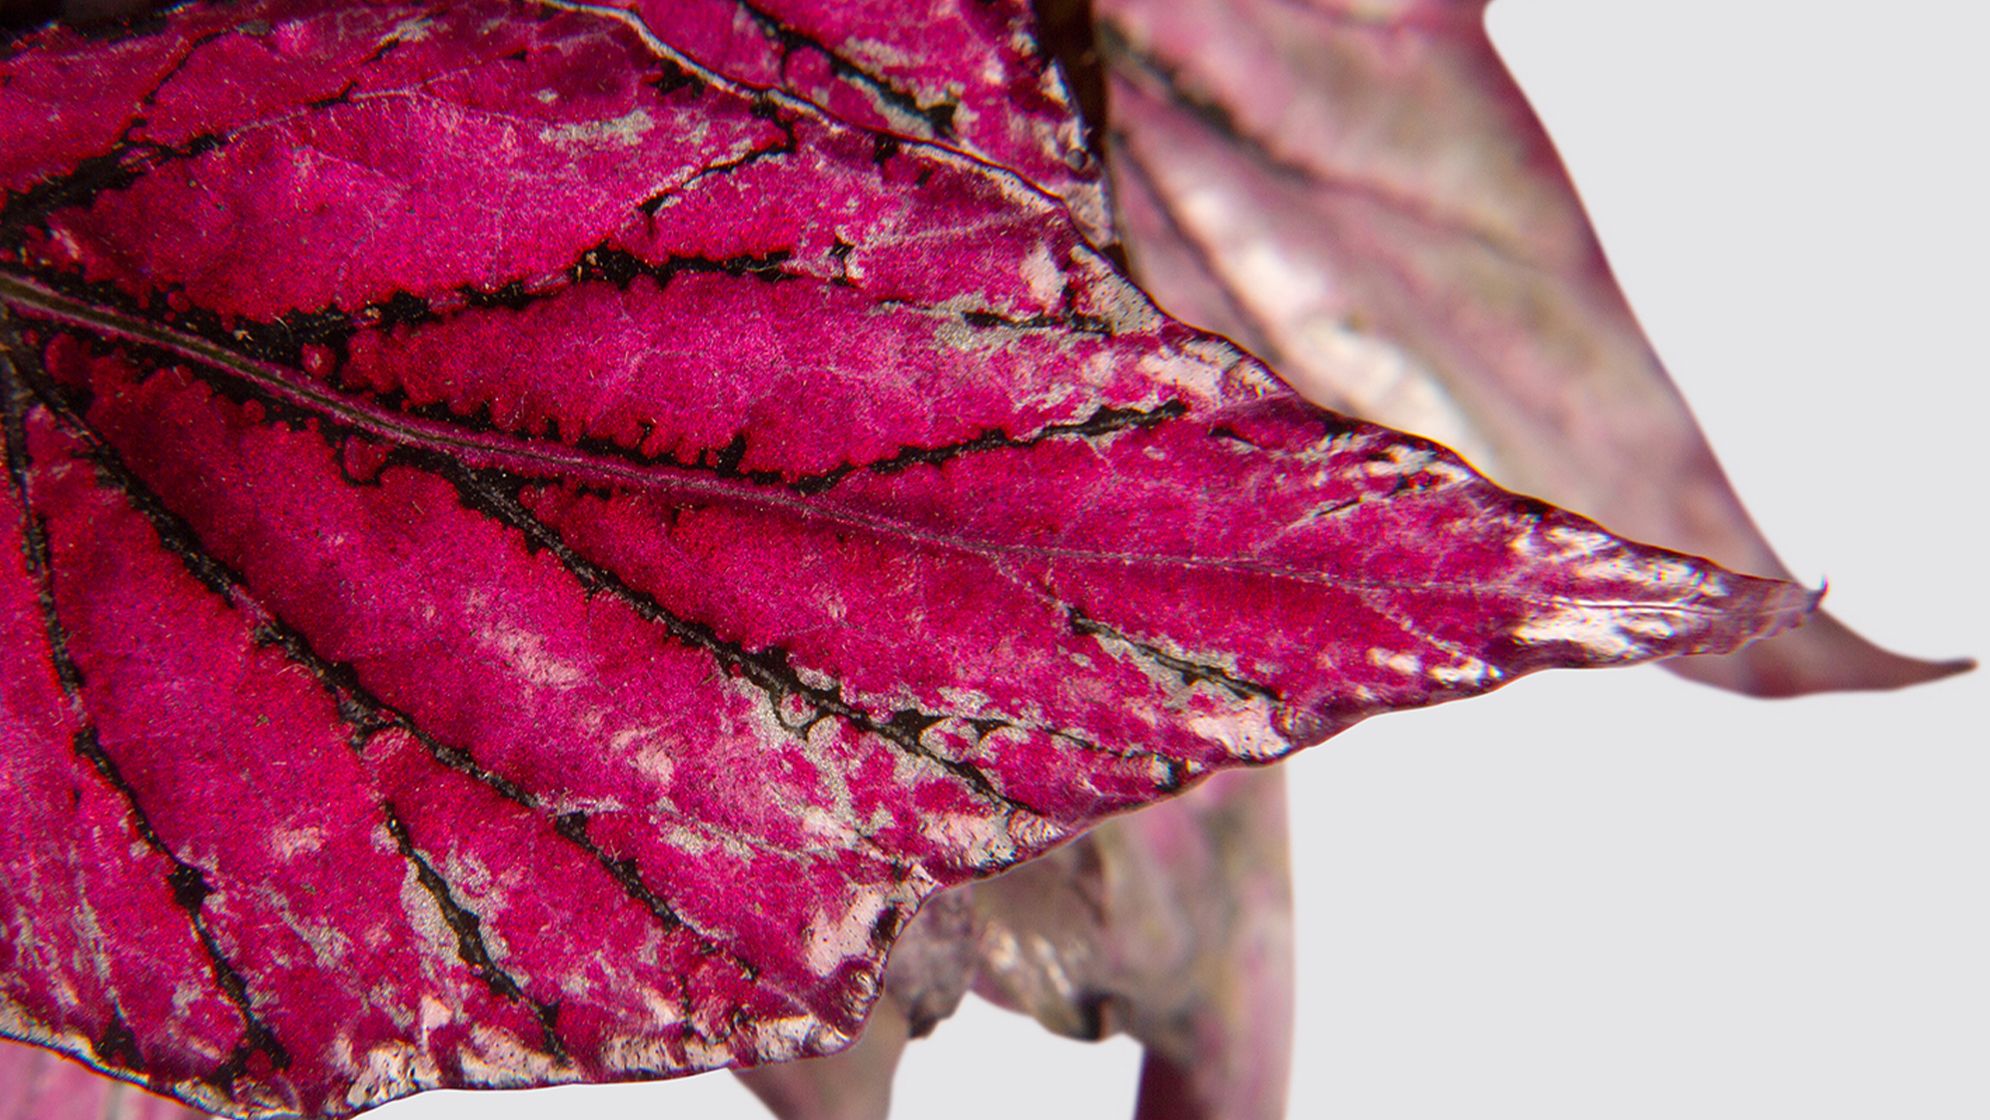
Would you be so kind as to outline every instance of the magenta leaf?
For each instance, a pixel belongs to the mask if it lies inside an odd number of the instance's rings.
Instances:
[[[734,81],[761,88],[780,88],[851,124],[951,147],[1012,171],[1063,201],[1088,239],[1104,245],[1109,222],[1098,162],[1089,151],[1062,77],[1038,48],[1027,0],[632,0],[624,4],[667,32],[672,46]]]
[[[0,766],[13,797],[0,804],[0,1029],[224,1115],[343,1115],[422,1088],[656,1077],[833,1051],[849,1043],[877,995],[886,948],[926,896],[1039,854],[1107,815],[1171,795],[1220,768],[1272,760],[1378,712],[1473,694],[1532,671],[1728,649],[1799,620],[1813,595],[1613,537],[1581,518],[1494,488],[1440,446],[1313,408],[1229,344],[1164,318],[1091,247],[1060,202],[962,153],[853,127],[788,96],[728,82],[619,9],[482,3],[191,5],[119,36],[43,32],[0,60],[0,335],[7,483],[0,529]]]
[[[1077,840],[993,879],[945,892],[924,907],[893,949],[881,998],[859,1043],[829,1059],[754,1068],[741,1075],[782,1120],[855,1120],[885,1116],[895,1064],[909,1037],[922,1037],[953,1012],[969,987],[1001,1006],[1030,1015],[1050,1031],[1087,1041],[1126,1032],[1146,1049],[1136,1117],[1283,1118],[1291,1043],[1293,929],[1284,772],[1276,769],[1222,773],[1180,797],[1106,821]]]
[[[1263,0],[1097,0],[1100,54],[1108,73],[1111,176],[1135,273],[1170,313],[1234,339],[1270,363],[1312,400],[1447,441],[1487,471],[1534,495],[1589,512],[1625,533],[1676,544],[1746,570],[1788,575],[1746,512],[1623,299],[1552,145],[1483,31],[1484,0],[1402,0],[1360,5]],[[1669,662],[1679,673],[1744,692],[1779,695],[1830,689],[1899,687],[1960,672],[1969,662],[1927,662],[1882,651],[1830,617],[1731,656]]]

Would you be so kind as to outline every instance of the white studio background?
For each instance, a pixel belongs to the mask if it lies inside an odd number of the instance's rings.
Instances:
[[[1990,1117],[1990,678],[1983,672],[1901,693],[1751,702],[1639,669],[1532,677],[1495,696],[1367,724],[1291,763],[1301,955],[1293,1118],[1351,1120],[1746,1118]],[[1766,533],[1804,580],[1831,579],[1830,607],[1878,642],[1923,656],[1990,655],[1983,453],[1990,318],[1989,72],[1980,61],[1990,13],[1956,0],[1905,0],[1884,6],[1765,0],[1497,0],[1492,33],[1559,143],[1630,297]],[[1097,1046],[1053,1040],[1027,1021],[976,1003],[910,1051],[898,1082],[898,1118],[1113,1118],[1129,1116],[1138,1052],[1124,1039]],[[385,1108],[381,1120],[766,1116],[728,1076],[665,1084],[496,1094],[434,1094]]]

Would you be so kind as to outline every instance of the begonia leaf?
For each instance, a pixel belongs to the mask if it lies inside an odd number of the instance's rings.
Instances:
[[[894,936],[928,894],[1034,857],[1106,816],[1177,792],[1217,769],[1272,760],[1375,713],[1483,692],[1526,672],[1728,649],[1800,619],[1812,594],[1615,537],[1581,518],[1495,488],[1438,445],[1314,408],[1229,344],[1166,319],[1091,246],[1064,206],[1010,173],[951,150],[847,125],[786,94],[733,84],[675,48],[654,12],[480,0],[471,3],[191,5],[107,36],[48,30],[0,58],[0,373],[7,486],[0,526],[0,764],[13,797],[0,805],[0,1029],[224,1115],[341,1115],[423,1088],[657,1077],[837,1050],[858,1032]]]
[[[1678,545],[1753,572],[1788,573],[1750,519],[1622,297],[1554,148],[1484,32],[1484,0],[1096,0],[1097,40],[1108,83],[1108,155],[1124,238],[1136,275],[1169,313],[1232,338],[1266,360],[1310,399],[1442,440],[1509,485],[1592,514],[1625,533]],[[1968,661],[1926,662],[1883,651],[1829,617],[1731,656],[1668,661],[1681,674],[1748,693],[1780,695],[1830,689],[1899,687],[1961,671]]]

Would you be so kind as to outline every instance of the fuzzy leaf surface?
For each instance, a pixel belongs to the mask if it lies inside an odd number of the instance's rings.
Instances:
[[[423,1088],[659,1077],[838,1050],[860,1029],[893,937],[931,892],[1027,860],[1108,815],[1170,795],[1218,768],[1270,761],[1378,712],[1482,692],[1529,671],[1728,649],[1801,618],[1810,594],[1613,537],[1583,519],[1497,489],[1439,446],[1315,408],[1227,343],[1168,320],[1089,246],[1064,206],[1012,175],[953,151],[874,133],[708,71],[626,10],[481,3],[191,5],[119,36],[45,32],[0,59],[0,356],[6,473],[0,559],[0,812],[0,1028],[225,1115],[341,1115]]]

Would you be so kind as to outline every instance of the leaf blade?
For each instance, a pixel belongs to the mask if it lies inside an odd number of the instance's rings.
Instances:
[[[1168,5],[1116,0],[1099,6],[1113,105],[1112,165],[1136,267],[1170,311],[1235,338],[1263,356],[1314,400],[1436,437],[1522,490],[1580,509],[1637,538],[1670,540],[1746,570],[1789,576],[1753,524],[1623,300],[1552,145],[1483,33],[1483,3],[1409,3],[1356,10],[1270,1]],[[1967,669],[1969,661],[1924,661],[1880,650],[1827,615],[1813,625],[1730,656],[1668,661],[1667,668],[1710,684],[1761,695],[1907,686]]]
[[[45,543],[21,550],[23,680],[77,651],[55,694],[10,700],[8,725],[85,723],[100,747],[21,746],[11,763],[108,776],[97,835],[145,842],[129,925],[176,952],[189,995],[147,1009],[135,1060],[96,1045],[125,988],[87,969],[117,945],[19,967],[6,996],[27,1037],[79,1053],[217,1112],[342,1114],[423,1087],[659,1076],[837,1049],[876,996],[885,948],[925,896],[1042,851],[1104,816],[1170,793],[1215,767],[1270,760],[1377,711],[1473,693],[1549,664],[1601,664],[1734,644],[1800,618],[1812,595],[1608,537],[1583,520],[1497,490],[1437,446],[1313,409],[1227,344],[1165,320],[1089,246],[1060,204],[976,159],[876,137],[703,72],[623,13],[585,11],[490,26],[508,5],[370,9],[358,22],[303,3],[218,30],[191,8],[143,43],[185,62],[199,40],[342,75],[340,97],[271,80],[210,130],[187,124],[171,95],[142,98],[96,158],[9,197],[4,286],[12,524]],[[5,851],[10,868],[64,861],[23,838]],[[422,162],[454,155],[461,182]]]

